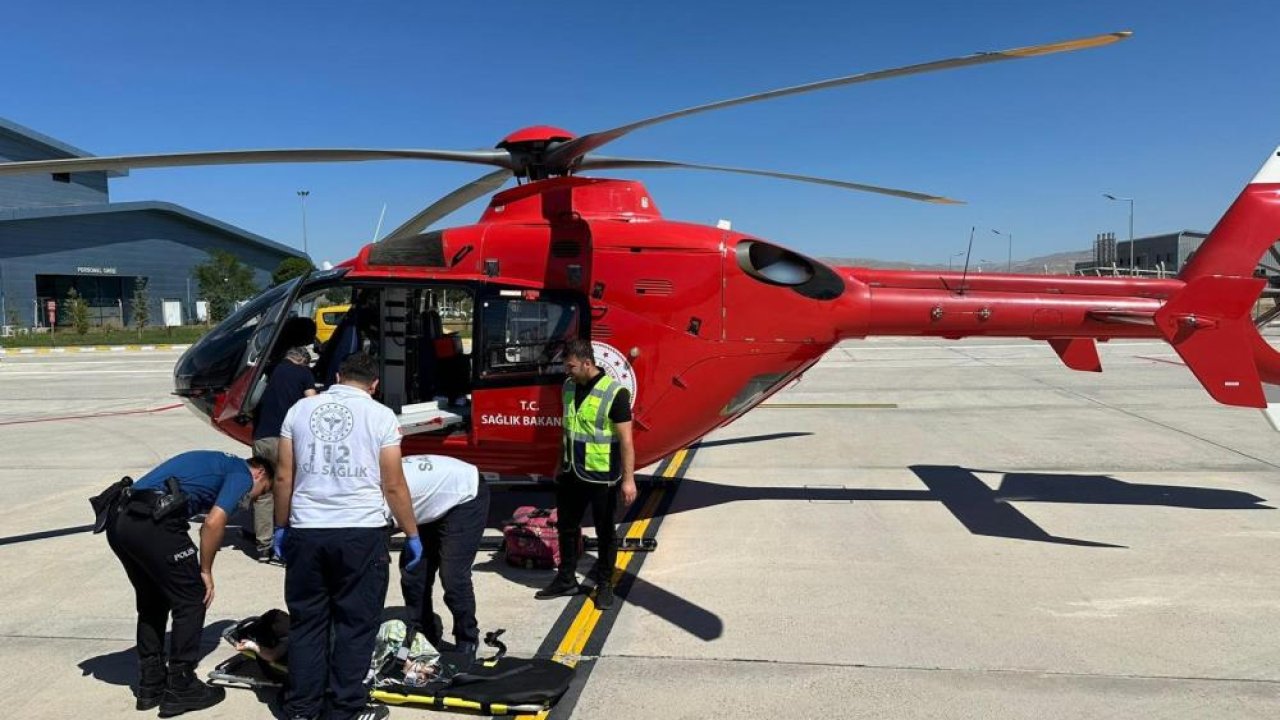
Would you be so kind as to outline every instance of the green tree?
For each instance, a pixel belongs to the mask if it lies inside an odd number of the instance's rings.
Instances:
[[[293,257],[288,257],[281,261],[272,274],[272,284],[273,286],[282,284],[294,278],[299,277],[311,272],[315,269],[311,262],[305,258]]]
[[[192,273],[198,284],[200,297],[207,302],[210,321],[217,323],[229,315],[236,302],[250,298],[258,293],[259,289],[253,281],[253,270],[230,253],[219,250],[213,250],[208,261],[194,267]]]
[[[350,287],[343,286],[325,289],[321,297],[320,306],[324,306],[343,305],[350,304],[352,295]]]
[[[149,312],[149,295],[147,287],[147,278],[143,277],[135,278],[131,307],[133,323],[137,329],[140,341],[143,329],[148,325],[150,317]]]
[[[70,318],[72,326],[76,333],[80,335],[87,334],[89,327],[89,310],[88,303],[73,286],[68,292],[64,305],[65,311]]]

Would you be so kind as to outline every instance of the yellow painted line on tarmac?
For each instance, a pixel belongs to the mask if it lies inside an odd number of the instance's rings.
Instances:
[[[575,667],[602,614],[592,599],[588,598],[566,632],[552,658],[555,661],[570,667]],[[640,515],[640,519],[633,522],[624,538],[630,539],[643,537],[647,531],[651,520],[667,488],[661,487],[650,493]],[[674,453],[658,478],[666,480],[676,479],[686,461],[688,452],[685,448]],[[615,583],[625,571],[635,553],[631,551],[619,550],[615,564],[613,579]],[[551,710],[546,708],[535,715],[519,715],[517,720],[545,720]]]

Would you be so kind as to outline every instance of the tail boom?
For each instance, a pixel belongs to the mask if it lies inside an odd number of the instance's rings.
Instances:
[[[909,272],[850,267],[836,269],[851,287],[850,304],[837,331],[840,339],[872,336],[1023,337],[1048,341],[1066,365],[1076,370],[1099,371],[1101,367],[1093,341],[1123,338],[1161,338],[1169,342],[1213,398],[1227,405],[1267,408],[1267,394],[1276,399],[1276,425],[1280,430],[1280,355],[1261,334],[1250,313],[1268,282],[1256,274],[1265,252],[1280,269],[1280,148],[1275,150],[1225,214],[1176,279],[1160,279]]]
[[[1161,337],[1152,320],[1165,301],[1185,286],[1180,280],[984,274],[965,277],[958,273],[934,273],[855,268],[837,268],[863,298],[862,322],[842,329],[842,337],[891,336],[930,336],[956,338],[975,336],[1022,337],[1047,340],[1055,338],[1138,338]]]

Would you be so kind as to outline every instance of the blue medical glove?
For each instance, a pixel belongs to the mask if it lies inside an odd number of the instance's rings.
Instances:
[[[409,562],[404,565],[404,570],[411,570],[419,564],[423,555],[423,548],[421,539],[417,536],[411,536],[406,539],[404,546],[404,552],[408,552]]]
[[[281,561],[285,561],[284,544],[287,533],[287,527],[276,527],[273,532],[272,543],[273,552]]]

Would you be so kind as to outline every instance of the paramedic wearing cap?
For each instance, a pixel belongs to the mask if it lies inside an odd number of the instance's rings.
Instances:
[[[221,701],[226,691],[203,684],[193,673],[200,658],[199,645],[207,608],[214,598],[213,563],[222,541],[228,516],[247,498],[253,499],[270,490],[270,468],[259,458],[246,459],[218,451],[191,451],[176,456],[154,468],[135,483],[120,512],[106,527],[107,541],[123,566],[136,593],[137,641],[140,675],[136,698],[138,711],[159,707],[161,718],[209,707]],[[200,530],[199,552],[188,534],[188,517],[206,514]],[[165,626],[171,614],[172,624],[167,665],[164,653]]]
[[[389,552],[385,513],[387,508],[406,532],[409,570],[421,560],[422,548],[401,464],[399,423],[393,411],[371,398],[378,385],[376,362],[366,353],[356,353],[345,358],[338,371],[338,383],[319,395],[302,399],[291,407],[282,423],[275,503],[276,525],[274,544],[286,563],[285,597],[291,621],[285,713],[288,718],[316,718],[324,714],[332,720],[346,720],[358,716],[385,717],[385,707],[365,708],[369,697],[365,681],[385,600],[389,574]]]
[[[591,343],[581,338],[568,341],[565,351],[565,368],[569,376],[563,387],[563,449],[555,484],[555,496],[558,515],[557,527],[561,561],[557,575],[549,585],[535,594],[535,598],[543,599],[579,593],[576,575],[578,544],[583,513],[590,503],[598,541],[597,562],[587,578],[596,582],[595,605],[602,610],[610,608],[613,602],[612,576],[616,557],[616,530],[614,519],[619,493],[625,508],[634,501],[636,495],[630,392],[596,366]]]
[[[401,553],[401,590],[411,623],[415,622],[434,647],[441,647],[441,636],[435,626],[432,596],[435,575],[439,572],[445,604],[452,615],[456,650],[475,656],[479,638],[472,570],[488,517],[489,489],[475,466],[460,460],[440,455],[417,455],[404,457],[403,468],[412,501],[418,533],[424,548],[423,562],[411,570],[405,568],[410,559],[405,553]]]
[[[296,401],[316,394],[314,377],[309,366],[310,355],[304,347],[289,348],[281,360],[268,369],[268,384],[257,406],[253,437],[253,451],[255,456],[263,458],[274,467],[278,460],[279,437],[285,414]],[[272,543],[274,512],[273,496],[267,493],[253,503],[254,530],[259,561],[272,560]]]

